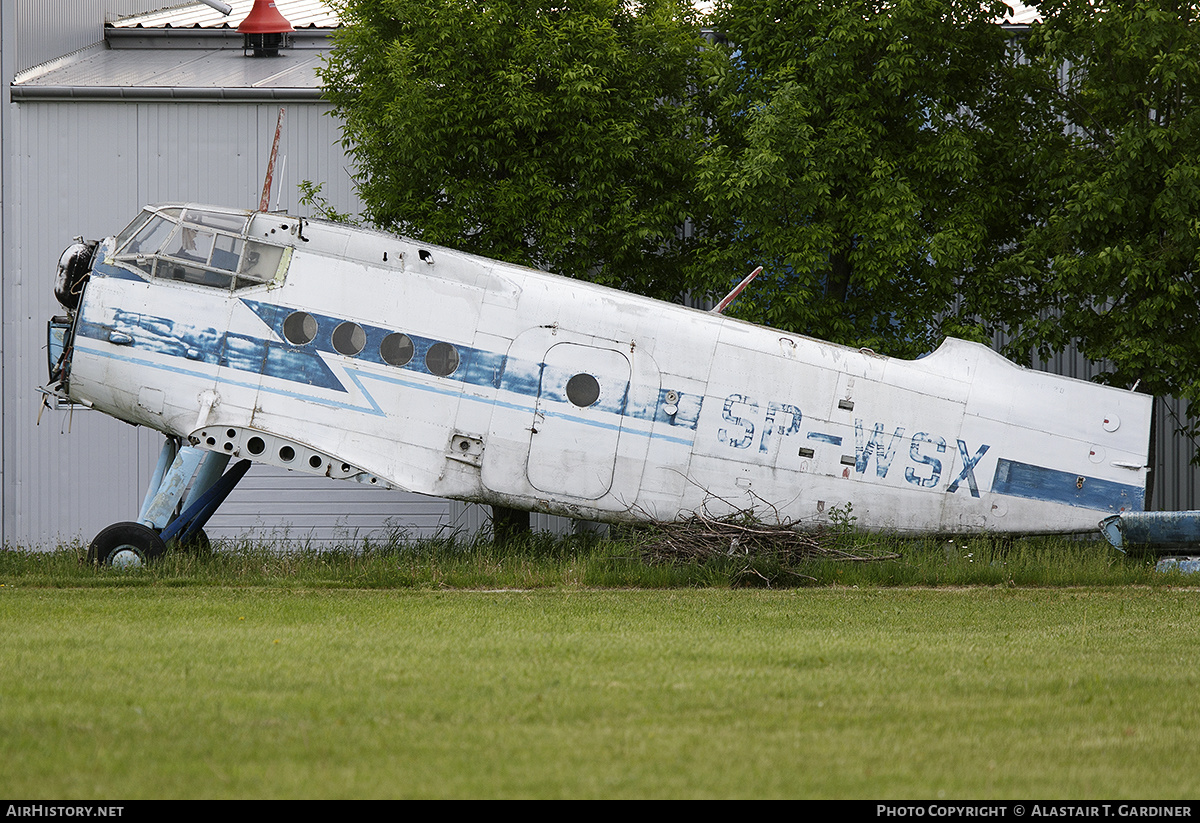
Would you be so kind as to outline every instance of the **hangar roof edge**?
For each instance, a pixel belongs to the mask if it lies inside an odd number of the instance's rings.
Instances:
[[[211,7],[192,0],[154,11],[114,19],[106,22],[106,27],[111,29],[146,28],[171,28],[235,30],[250,12],[254,0],[227,0],[233,10],[229,16],[225,16]],[[276,8],[295,29],[322,28],[331,29],[340,26],[340,19],[329,3],[322,0],[276,0]]]

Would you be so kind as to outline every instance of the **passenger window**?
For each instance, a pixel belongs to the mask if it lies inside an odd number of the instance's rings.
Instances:
[[[433,344],[427,352],[425,360],[426,366],[430,373],[436,376],[448,376],[454,373],[459,365],[459,354],[456,348],[451,344],[443,342],[438,342]]]
[[[407,365],[412,359],[414,352],[414,345],[411,339],[403,333],[394,332],[389,334],[381,341],[380,350],[380,355],[384,362],[390,365],[400,367]]]
[[[288,342],[296,346],[308,345],[316,336],[318,331],[318,322],[311,314],[301,311],[294,311],[286,317],[283,324],[283,335]]]
[[[587,408],[596,403],[600,395],[600,386],[597,379],[593,375],[586,373],[578,373],[571,377],[566,384],[566,394],[571,403],[580,408]]]
[[[331,340],[333,347],[338,353],[348,356],[354,356],[360,353],[365,346],[366,338],[364,329],[356,323],[347,321],[340,324],[333,331]]]

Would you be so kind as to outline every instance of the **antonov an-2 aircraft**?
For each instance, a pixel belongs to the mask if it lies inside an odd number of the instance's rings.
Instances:
[[[142,563],[196,534],[252,461],[387,488],[608,522],[665,521],[751,509],[762,519],[816,527],[849,503],[859,528],[896,533],[1068,533],[1094,530],[1103,518],[1118,532],[1144,509],[1151,399],[1146,395],[1020,368],[981,345],[952,339],[917,361],[894,359],[387,234],[271,212],[175,204],[148,206],[118,235],[69,247],[60,260],[56,294],[67,313],[50,322],[50,396],[163,432],[167,438],[140,513],[97,534],[89,553],[98,563]]]

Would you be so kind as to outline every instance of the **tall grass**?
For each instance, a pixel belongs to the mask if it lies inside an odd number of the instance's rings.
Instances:
[[[702,560],[666,561],[648,556],[635,533],[618,540],[539,534],[500,547],[486,538],[465,539],[457,536],[425,540],[408,540],[400,532],[381,539],[369,538],[328,547],[230,541],[217,543],[206,555],[174,550],[143,569],[121,570],[88,564],[84,545],[72,544],[50,551],[29,551],[10,548],[0,552],[0,580],[36,586],[173,586],[206,585],[324,588],[511,589],[562,588],[620,588],[856,586],[865,587],[916,586],[1047,586],[1188,585],[1194,577],[1177,572],[1156,573],[1153,558],[1121,556],[1102,541],[1053,538],[1004,539],[986,536],[906,540],[849,533],[829,536],[846,548],[898,555],[895,559],[864,561],[814,559],[785,564],[768,557],[748,557],[735,553]]]
[[[0,793],[23,797],[85,798],[194,797],[539,797],[1188,798],[1197,794],[1199,711],[1190,697],[1200,666],[1198,581],[1181,573],[1157,574],[1152,560],[1123,557],[1097,541],[968,539],[890,540],[845,533],[858,550],[895,552],[896,559],[874,562],[807,561],[790,565],[733,554],[686,562],[650,561],[636,533],[619,540],[540,535],[501,548],[486,540],[360,540],[329,548],[226,542],[204,555],[175,552],[139,570],[90,565],[80,544],[45,552],[0,550],[0,736],[10,763],[0,773]]]

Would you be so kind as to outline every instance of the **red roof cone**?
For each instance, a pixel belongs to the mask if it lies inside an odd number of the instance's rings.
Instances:
[[[244,34],[267,34],[282,33],[294,31],[292,26],[276,7],[274,0],[256,0],[249,14],[238,27],[238,31]]]

